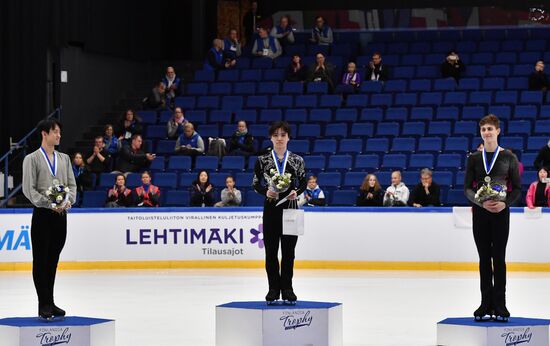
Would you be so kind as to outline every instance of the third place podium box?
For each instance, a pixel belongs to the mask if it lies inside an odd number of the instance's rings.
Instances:
[[[298,301],[295,305],[287,305],[280,303],[268,306],[264,300],[261,302],[234,302],[216,306],[216,346],[343,346],[343,338],[342,303],[334,303]]]
[[[549,330],[550,320],[515,317],[511,317],[508,322],[496,322],[490,321],[476,322],[472,316],[467,318],[449,318],[442,321],[437,324],[437,345],[446,346],[549,346]]]
[[[0,319],[0,345],[5,346],[42,346],[46,345],[50,346],[57,345],[94,346],[115,346],[115,321],[111,320],[83,317],[67,317],[63,320],[59,321],[46,322],[41,320],[36,317],[21,317],[17,318],[10,318]]]

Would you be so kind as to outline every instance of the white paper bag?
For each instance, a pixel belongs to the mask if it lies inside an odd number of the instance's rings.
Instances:
[[[283,235],[293,235],[295,236],[304,235],[304,210],[300,209],[283,209]]]

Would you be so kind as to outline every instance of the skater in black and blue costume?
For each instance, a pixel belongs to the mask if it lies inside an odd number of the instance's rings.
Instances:
[[[491,114],[481,119],[479,124],[481,136],[484,142],[484,150],[473,153],[468,157],[464,185],[466,197],[472,202],[473,226],[473,233],[479,257],[480,285],[481,293],[481,306],[473,313],[476,321],[486,320],[488,316],[499,321],[507,321],[510,315],[506,307],[505,295],[506,287],[506,266],[505,257],[509,231],[510,211],[509,207],[521,196],[521,185],[517,158],[511,151],[501,148],[498,144],[498,135],[500,134],[499,119]],[[490,200],[480,203],[476,198],[476,193],[480,186],[487,182],[506,186],[508,180],[512,185],[512,190],[507,193],[505,201]]]
[[[282,235],[283,221],[283,210],[289,208],[290,201],[295,201],[299,195],[303,193],[306,188],[307,182],[303,158],[286,150],[292,132],[287,122],[276,122],[271,125],[269,132],[273,146],[273,150],[266,154],[258,157],[254,169],[253,186],[256,192],[266,197],[264,202],[263,221],[263,231],[266,256],[266,269],[269,285],[269,290],[265,301],[272,302],[278,300],[281,295],[283,300],[293,303],[297,300],[292,284],[295,250],[298,236]],[[269,181],[272,176],[273,169],[281,174],[290,173],[292,177],[292,182],[288,190],[278,193],[270,189]],[[280,242],[282,251],[281,268],[279,268],[278,251]],[[279,202],[286,198],[285,202],[277,206]]]

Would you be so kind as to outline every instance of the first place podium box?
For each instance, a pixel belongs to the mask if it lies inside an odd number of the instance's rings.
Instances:
[[[91,346],[115,346],[115,321],[113,320],[82,317],[67,317],[63,320],[50,322],[40,320],[38,317],[21,317],[17,318],[10,318],[0,319],[0,345],[5,346],[29,346],[58,345]]]
[[[442,321],[437,324],[437,345],[446,346],[549,346],[550,320],[515,317],[511,317],[508,322],[498,322],[490,321],[476,322],[472,316],[467,318],[449,318]]]
[[[343,346],[343,338],[342,303],[333,303],[297,301],[296,305],[287,305],[280,303],[269,305],[264,301],[260,302],[234,302],[216,306],[216,346]]]

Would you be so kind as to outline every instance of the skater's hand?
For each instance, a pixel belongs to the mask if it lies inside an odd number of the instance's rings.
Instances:
[[[413,206],[417,208],[423,207],[422,206],[421,204],[413,203]]]
[[[290,194],[287,197],[288,200],[292,200],[291,201],[296,199],[297,198],[297,194],[296,190],[292,190]]]
[[[269,190],[268,190],[266,194],[267,197],[269,198],[278,199],[279,194],[276,192]]]
[[[505,209],[506,208],[506,204],[503,202],[498,201],[494,201],[488,200],[490,201],[486,201],[483,203],[483,207],[490,212],[494,213],[498,213]]]

